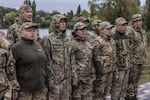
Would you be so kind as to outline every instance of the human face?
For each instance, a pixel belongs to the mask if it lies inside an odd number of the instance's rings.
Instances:
[[[82,29],[77,29],[75,32],[76,35],[81,38],[85,38],[87,34],[87,28],[86,27]]]
[[[105,28],[101,30],[101,34],[102,33],[107,36],[109,37],[112,36],[111,28]]]
[[[61,19],[59,23],[59,28],[61,31],[65,31],[67,26],[66,20],[65,19]]]
[[[37,36],[37,29],[35,27],[31,27],[31,28],[24,29],[23,32],[23,37],[28,40],[35,40],[35,39]]]
[[[26,22],[31,22],[32,20],[32,14],[33,16],[32,11],[31,9],[28,10],[26,10],[22,11],[20,16],[23,21]]]
[[[137,28],[141,28],[143,24],[143,19],[138,19],[140,20],[137,20],[133,22],[133,26]]]
[[[99,24],[96,24],[93,28],[94,31],[99,31]]]
[[[124,24],[120,24],[116,25],[117,30],[122,33],[125,33],[126,32],[127,24],[126,23]]]

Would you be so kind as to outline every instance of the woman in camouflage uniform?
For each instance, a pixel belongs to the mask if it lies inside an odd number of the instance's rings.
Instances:
[[[93,43],[94,47],[93,53],[94,55],[94,60],[93,58],[94,65],[96,69],[96,80],[94,82],[94,100],[105,100],[106,98],[107,93],[110,91],[111,81],[112,83],[113,68],[114,52],[113,44],[111,36],[112,35],[111,30],[113,26],[109,22],[105,21],[101,23],[100,24],[100,30],[101,32],[99,36],[95,39]]]
[[[95,72],[94,69],[92,62],[92,46],[88,43],[86,39],[87,31],[87,26],[81,22],[77,22],[74,26],[73,28],[73,32],[72,33],[74,38],[72,42],[73,46],[71,50],[72,54],[73,54],[75,59],[74,58],[74,63],[77,75],[76,79],[73,79],[72,98],[72,100],[93,100],[92,95],[93,83],[94,77],[93,77]]]

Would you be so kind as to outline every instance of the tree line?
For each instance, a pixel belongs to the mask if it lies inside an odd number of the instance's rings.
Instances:
[[[115,19],[120,16],[126,18],[129,22],[130,20],[132,15],[136,13],[142,13],[144,17],[145,27],[145,28],[148,32],[150,29],[150,0],[146,0],[146,5],[143,7],[140,6],[140,0],[88,0],[87,4],[89,7],[89,11],[82,9],[80,5],[78,5],[76,12],[73,12],[73,10],[71,10],[68,12],[64,13],[68,20],[68,27],[71,28],[74,22],[74,19],[76,19],[76,17],[83,16],[89,19],[91,22],[96,19],[106,20],[114,24]],[[52,16],[57,13],[61,13],[59,11],[55,10],[50,13],[51,12],[46,12],[43,10],[41,10],[37,11],[36,8],[37,5],[35,0],[31,2],[30,0],[24,0],[23,4],[27,4],[31,6],[33,10],[33,18],[34,22],[39,23],[40,23],[41,27],[48,27]],[[7,28],[13,23],[14,23],[15,18],[18,16],[18,10],[17,10],[13,8],[9,8],[0,6],[0,28]]]

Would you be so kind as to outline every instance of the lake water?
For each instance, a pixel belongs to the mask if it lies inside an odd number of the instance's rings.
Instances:
[[[42,37],[42,38],[48,34],[48,28],[42,29],[41,27],[39,30],[40,37]],[[3,33],[7,34],[7,29],[0,29],[0,31],[5,32]],[[67,29],[66,33],[68,34],[66,35],[70,35],[71,34],[71,30]],[[92,34],[91,30],[90,32],[89,30],[88,33]]]
[[[44,29],[39,29],[40,38],[41,37],[43,37],[47,35],[48,33],[48,29],[46,28]],[[7,29],[0,29],[0,31],[5,32],[3,33],[7,34]],[[71,31],[72,30],[67,30],[66,34],[67,32],[67,35],[70,35]]]

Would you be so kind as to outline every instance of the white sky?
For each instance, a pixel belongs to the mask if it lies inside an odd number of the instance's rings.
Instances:
[[[76,11],[79,4],[81,5],[81,9],[83,10],[84,9],[89,10],[88,4],[88,0],[35,0],[37,5],[37,10],[42,10],[46,11],[51,12],[55,10],[56,10],[62,13],[69,12],[71,10],[75,11],[74,12]],[[21,5],[22,5],[24,0],[0,0],[0,6],[9,7],[19,9]],[[141,0],[141,5],[144,5],[146,0]],[[30,0],[32,1],[34,0]]]

